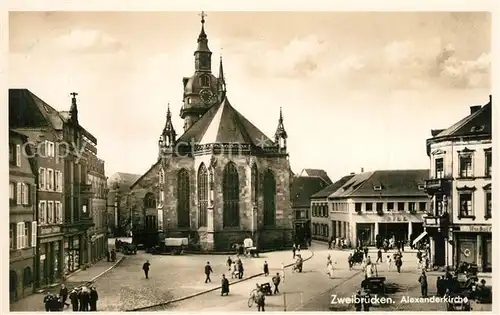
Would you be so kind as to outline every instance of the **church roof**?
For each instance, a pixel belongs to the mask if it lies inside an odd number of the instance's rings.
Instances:
[[[330,185],[311,196],[311,199],[315,199],[326,198],[336,191],[341,187],[354,176],[354,174],[352,175],[348,175],[344,176],[334,183],[330,184]]]
[[[200,144],[225,143],[230,143],[251,144],[262,148],[275,146],[274,142],[233,107],[225,96],[223,101],[216,104],[211,108],[176,141],[180,142]]]

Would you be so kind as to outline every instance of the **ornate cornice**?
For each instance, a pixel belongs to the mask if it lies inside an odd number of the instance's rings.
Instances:
[[[465,148],[461,150],[456,150],[461,154],[469,154],[475,152],[475,150],[474,149],[470,149],[466,147]]]
[[[441,155],[446,153],[446,151],[439,149],[434,150],[431,154],[434,155]]]
[[[456,190],[459,191],[475,191],[476,189],[476,187],[474,186],[470,187],[466,185],[462,187],[457,187]]]

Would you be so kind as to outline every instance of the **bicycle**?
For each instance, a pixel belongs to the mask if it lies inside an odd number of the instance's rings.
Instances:
[[[253,305],[255,301],[255,299],[257,295],[258,291],[257,289],[253,289],[250,293],[250,298],[249,298],[247,303],[249,308],[251,308]]]

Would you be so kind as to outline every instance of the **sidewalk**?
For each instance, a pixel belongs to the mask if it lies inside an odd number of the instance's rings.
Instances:
[[[81,286],[87,283],[91,283],[92,282],[112,269],[120,263],[124,259],[124,255],[120,253],[117,253],[117,258],[116,262],[107,262],[106,259],[100,261],[85,270],[80,270],[67,277],[63,283],[70,290],[73,288]],[[60,284],[49,289],[44,290],[9,304],[11,312],[36,311],[45,311],[43,300],[46,291],[57,293],[58,295],[60,288]]]

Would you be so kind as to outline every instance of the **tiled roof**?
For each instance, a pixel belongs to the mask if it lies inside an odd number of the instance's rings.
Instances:
[[[302,172],[307,174],[307,176],[315,177],[319,177],[326,181],[328,185],[333,183],[331,179],[329,177],[326,171],[325,171],[321,169],[304,169]]]
[[[326,198],[336,191],[355,175],[346,175],[348,176],[343,176],[342,178],[323,189],[311,196],[311,199],[322,198]]]
[[[449,136],[453,137],[458,136],[463,136],[477,134],[492,134],[492,106],[491,101],[489,103],[483,106],[475,112],[467,116],[459,121],[448,128],[442,131],[434,137],[445,137]]]
[[[27,127],[41,127],[49,125],[56,130],[61,130],[63,126],[63,120],[58,111],[53,108],[27,89],[9,89],[9,125],[14,128]]]
[[[193,141],[197,144],[226,143],[232,143],[253,144],[254,146],[275,147],[274,142],[249,121],[230,104],[226,97],[223,101],[215,105],[211,108],[176,141],[179,142],[191,143]]]
[[[424,181],[429,178],[429,169],[418,169],[416,170],[382,170],[357,174],[349,180],[336,191],[329,196],[331,198],[364,197],[404,196],[416,196],[426,197],[427,195],[423,190]]]
[[[292,207],[299,207],[303,208],[305,207],[309,208],[310,204],[310,197],[317,192],[324,188],[327,184],[324,180],[318,177],[311,177],[302,176],[298,177],[292,177],[291,193],[291,197]]]

